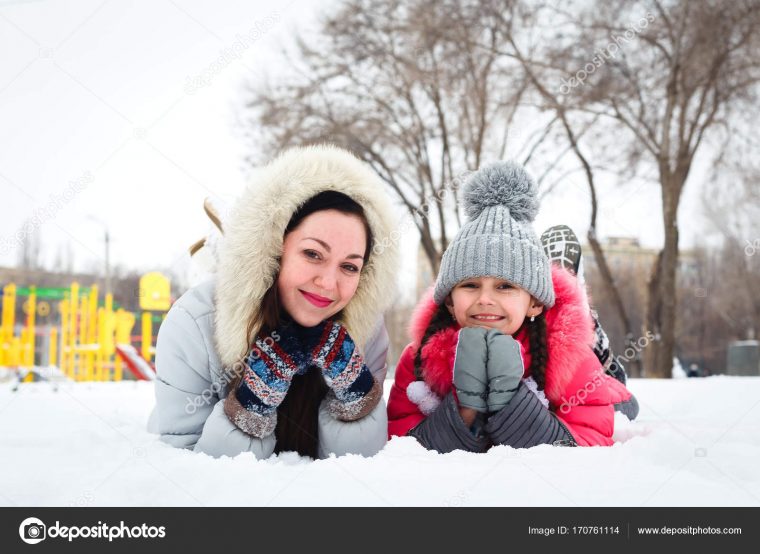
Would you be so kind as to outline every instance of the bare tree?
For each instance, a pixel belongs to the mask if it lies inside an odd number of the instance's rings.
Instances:
[[[595,168],[599,166],[599,156],[592,158],[582,143],[585,134],[594,128],[600,116],[585,118],[572,114],[573,103],[566,102],[560,88],[549,86],[549,80],[556,77],[558,60],[546,61],[555,55],[541,40],[535,40],[534,34],[545,34],[544,24],[552,20],[558,14],[555,9],[529,9],[527,4],[515,4],[509,12],[492,2],[489,7],[492,18],[500,23],[508,40],[503,44],[496,45],[500,55],[518,60],[530,85],[529,93],[537,93],[538,98],[534,101],[539,108],[553,113],[555,122],[559,122],[568,150],[573,153],[588,184],[591,209],[587,238],[593,252],[601,282],[606,292],[605,297],[612,306],[622,328],[619,336],[631,338],[634,334],[629,314],[598,238],[597,223],[600,206],[596,185]],[[480,49],[492,52],[495,45],[480,44]],[[527,51],[519,42],[529,43]],[[538,29],[537,33],[525,32],[531,29]],[[639,360],[633,360],[630,365],[636,365]]]
[[[393,367],[398,360],[399,360],[404,349],[409,342],[408,328],[413,312],[413,306],[395,304],[384,315],[386,327],[389,334],[388,359]],[[393,376],[392,375],[389,367],[389,377]]]
[[[504,42],[503,27],[485,6],[509,9],[512,0],[349,0],[323,22],[317,38],[298,41],[297,56],[289,62],[300,74],[276,85],[251,87],[250,109],[243,123],[257,149],[267,156],[289,145],[334,142],[354,152],[375,169],[407,210],[420,234],[422,247],[435,274],[455,223],[461,223],[456,194],[463,175],[491,159],[502,159],[508,150],[510,127],[528,83],[517,62],[500,55],[495,46]],[[528,159],[549,133],[537,133],[518,151],[510,151],[511,157]],[[491,45],[489,53],[473,46],[477,44]]]
[[[560,113],[574,112],[600,118],[599,122],[614,133],[591,147],[593,156],[612,149],[618,156],[618,162],[632,168],[644,164],[655,168],[661,194],[665,242],[650,277],[645,328],[661,338],[645,352],[645,367],[651,376],[670,376],[674,349],[676,314],[676,278],[678,263],[678,206],[695,157],[709,133],[730,128],[733,114],[745,107],[756,107],[756,93],[760,72],[760,58],[755,54],[760,48],[760,3],[756,0],[732,2],[690,2],[686,0],[631,2],[615,0],[603,3],[573,5],[568,9],[548,4],[549,15],[537,18],[543,43],[540,57],[531,56],[531,64],[546,73],[552,70],[556,79],[556,92],[543,98],[556,98],[557,92],[566,97],[552,106]],[[506,51],[506,55],[516,55],[520,52]]]
[[[712,250],[712,275],[716,285],[710,292],[709,297],[714,310],[721,315],[721,324],[729,328],[734,339],[757,339],[760,333],[760,165],[748,150],[735,152],[717,166],[703,194],[703,208],[708,219],[721,238],[720,245]]]
[[[700,245],[695,248],[689,270],[679,272],[678,289],[679,316],[676,327],[676,355],[684,368],[694,362],[711,374],[722,373],[725,365],[727,344],[736,335],[732,319],[721,302],[724,291],[721,283],[726,269],[720,262],[726,253],[721,246],[717,248]]]
[[[642,350],[636,343],[636,339],[629,339],[629,330],[616,314],[617,307],[598,265],[594,263],[585,266],[585,277],[592,294],[592,303],[609,338],[612,352],[617,356],[623,356],[622,362],[628,375],[632,377],[641,377],[640,359]],[[613,260],[609,269],[614,279],[616,292],[624,306],[632,329],[637,329],[641,327],[645,315],[647,270],[641,263],[635,263],[635,257],[627,260],[619,258]]]
[[[39,226],[30,219],[26,220],[20,231],[23,235],[20,243],[18,247],[17,258],[17,267],[21,269],[34,270],[42,269],[42,264],[41,260],[42,254],[42,245]]]
[[[72,248],[70,243],[66,243],[59,246],[57,250],[52,268],[52,270],[62,273],[73,273],[74,261]]]
[[[573,4],[508,0],[349,0],[325,18],[316,37],[299,41],[291,65],[298,74],[274,85],[251,87],[245,126],[258,149],[267,157],[285,146],[329,141],[346,147],[371,164],[404,205],[420,233],[422,247],[435,273],[448,241],[452,222],[460,223],[456,200],[458,176],[491,158],[514,157],[532,161],[539,144],[562,134],[566,151],[573,154],[590,187],[592,214],[588,237],[619,320],[630,335],[632,320],[596,237],[598,204],[596,172],[608,166],[623,180],[641,173],[659,184],[665,240],[649,279],[644,329],[660,338],[644,352],[647,375],[669,377],[675,347],[678,256],[678,208],[695,156],[709,154],[703,145],[709,135],[729,134],[739,109],[755,107],[759,67],[760,0],[719,1],[653,0]],[[518,111],[537,106],[550,117],[518,157],[509,146],[511,124]],[[446,191],[454,192],[453,201],[438,201]],[[541,177],[558,167],[556,159]]]

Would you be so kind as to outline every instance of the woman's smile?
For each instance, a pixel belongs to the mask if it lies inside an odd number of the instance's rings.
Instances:
[[[320,308],[324,308],[331,304],[333,300],[322,296],[307,292],[303,290],[299,289],[299,292],[312,304]]]

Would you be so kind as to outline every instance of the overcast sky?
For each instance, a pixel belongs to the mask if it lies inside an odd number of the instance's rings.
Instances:
[[[234,132],[234,114],[241,104],[241,84],[252,75],[255,79],[285,71],[277,48],[296,33],[314,24],[320,12],[333,1],[294,0],[278,4],[255,0],[216,2],[204,0],[142,0],[0,1],[0,266],[14,265],[18,256],[14,240],[28,218],[38,218],[47,265],[51,265],[59,249],[69,244],[77,267],[88,269],[103,261],[103,224],[107,224],[112,238],[111,262],[146,271],[173,264],[185,267],[187,247],[209,230],[202,208],[203,199],[209,196],[228,206],[244,185],[241,159],[244,145]],[[662,241],[658,189],[653,185],[633,184],[619,191],[602,182],[601,236],[637,236],[645,245],[659,247]],[[548,197],[535,224],[538,231],[554,223],[567,223],[584,235],[588,224],[588,195],[580,174]],[[681,210],[682,246],[690,246],[703,227],[697,197],[705,166],[696,165]],[[245,46],[240,57],[209,68],[242,37]],[[412,256],[406,255],[407,276],[414,275]],[[406,242],[409,253],[417,251],[412,239]],[[198,77],[208,77],[199,87]]]

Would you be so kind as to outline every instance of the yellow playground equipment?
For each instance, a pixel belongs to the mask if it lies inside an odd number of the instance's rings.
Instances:
[[[152,379],[151,362],[155,352],[153,344],[153,319],[162,320],[170,306],[169,279],[158,273],[149,273],[140,279],[140,306],[143,311],[141,319],[140,354],[132,346],[132,331],[136,321],[136,315],[121,308],[114,310],[113,294],[108,293],[100,304],[97,284],[85,289],[75,282],[67,288],[16,287],[13,283],[3,287],[2,316],[0,323],[0,367],[8,367],[21,371],[27,370],[25,380],[33,380],[32,369],[44,364],[34,364],[38,336],[43,339],[42,344],[47,343],[47,367],[57,366],[62,374],[75,381],[119,381],[123,378],[125,366],[139,379]],[[36,315],[50,310],[48,301],[37,303],[39,297],[58,299],[60,322],[53,325],[35,326]],[[26,321],[20,325],[15,322],[18,299],[27,297],[25,305]],[[43,360],[45,353],[39,352],[38,359]]]

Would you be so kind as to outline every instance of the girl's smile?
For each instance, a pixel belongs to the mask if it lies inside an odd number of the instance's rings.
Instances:
[[[447,307],[461,327],[471,327],[478,326],[496,329],[505,334],[513,335],[518,331],[526,318],[540,314],[543,308],[527,291],[503,279],[491,277],[474,277],[460,282],[452,290],[446,302]]]

